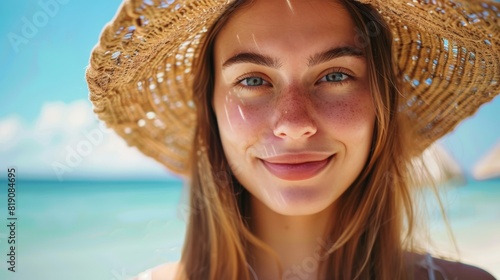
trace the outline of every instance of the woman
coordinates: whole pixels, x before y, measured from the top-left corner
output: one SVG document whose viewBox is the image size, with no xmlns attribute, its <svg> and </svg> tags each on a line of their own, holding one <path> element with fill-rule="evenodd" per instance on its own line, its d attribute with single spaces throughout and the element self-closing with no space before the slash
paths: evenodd
<svg viewBox="0 0 500 280">
<path fill-rule="evenodd" d="M 197 1 L 175 2 L 127 1 L 111 24 L 104 31 L 100 43 L 93 53 L 87 76 L 96 113 L 129 142 L 179 174 L 186 174 L 190 185 L 190 209 L 186 239 L 180 263 L 161 266 L 142 275 L 140 279 L 456 279 L 494 279 L 491 275 L 477 268 L 420 254 L 414 242 L 416 206 L 412 198 L 425 173 L 413 166 L 416 155 L 499 92 L 498 3 L 473 4 L 457 1 L 444 4 L 371 1 L 367 4 L 351 1 L 255 0 L 213 4 Z"/>
</svg>

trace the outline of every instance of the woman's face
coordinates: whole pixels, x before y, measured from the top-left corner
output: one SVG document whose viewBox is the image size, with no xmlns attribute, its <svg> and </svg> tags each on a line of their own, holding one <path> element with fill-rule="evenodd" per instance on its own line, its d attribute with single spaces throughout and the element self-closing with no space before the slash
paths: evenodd
<svg viewBox="0 0 500 280">
<path fill-rule="evenodd" d="M 314 214 L 327 208 L 349 187 L 360 173 L 367 160 L 371 144 L 375 118 L 375 112 L 369 85 L 367 65 L 362 47 L 357 44 L 360 36 L 347 10 L 338 2 L 315 0 L 310 1 L 258 0 L 234 13 L 216 37 L 214 54 L 215 68 L 215 89 L 213 102 L 224 152 L 234 174 L 241 184 L 262 204 L 276 212 L 285 215 L 303 215 Z"/>
</svg>

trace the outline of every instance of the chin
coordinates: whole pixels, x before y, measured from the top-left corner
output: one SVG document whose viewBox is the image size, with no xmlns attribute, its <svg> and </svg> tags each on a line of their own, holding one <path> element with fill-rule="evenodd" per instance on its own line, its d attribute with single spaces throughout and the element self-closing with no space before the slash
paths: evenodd
<svg viewBox="0 0 500 280">
<path fill-rule="evenodd" d="M 325 188 L 312 187 L 308 186 L 296 186 L 285 188 L 271 192 L 268 192 L 259 198 L 257 198 L 271 210 L 279 214 L 287 216 L 298 216 L 313 215 L 324 211 L 332 206 L 336 199 L 339 195 L 325 193 Z"/>
</svg>

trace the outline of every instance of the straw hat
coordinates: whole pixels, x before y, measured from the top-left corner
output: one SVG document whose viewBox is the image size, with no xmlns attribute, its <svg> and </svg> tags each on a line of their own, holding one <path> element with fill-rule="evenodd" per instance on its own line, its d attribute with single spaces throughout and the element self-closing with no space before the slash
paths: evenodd
<svg viewBox="0 0 500 280">
<path fill-rule="evenodd" d="M 196 109 L 192 100 L 192 85 L 193 60 L 198 57 L 206 32 L 233 1 L 227 0 L 125 0 L 114 19 L 104 28 L 98 45 L 94 48 L 86 74 L 95 113 L 131 145 L 136 147 L 145 154 L 154 158 L 176 173 L 186 173 L 194 134 Z M 419 133 L 419 141 L 425 147 L 454 128 L 460 121 L 474 113 L 480 105 L 489 101 L 500 92 L 500 3 L 463 0 L 446 1 L 438 0 L 364 0 L 359 1 L 373 5 L 385 19 L 392 29 L 394 38 L 393 42 L 398 69 L 402 73 L 403 83 L 400 109 L 406 112 Z"/>
</svg>

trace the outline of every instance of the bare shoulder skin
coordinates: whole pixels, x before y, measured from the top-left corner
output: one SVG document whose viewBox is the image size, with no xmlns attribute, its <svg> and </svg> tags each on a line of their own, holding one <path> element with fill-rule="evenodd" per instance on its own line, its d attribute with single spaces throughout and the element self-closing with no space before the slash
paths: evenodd
<svg viewBox="0 0 500 280">
<path fill-rule="evenodd" d="M 147 271 L 149 272 L 142 273 L 136 277 L 131 279 L 132 280 L 144 280 L 142 279 L 149 280 L 174 280 L 176 279 L 176 275 L 178 271 L 180 266 L 179 262 L 170 262 L 172 263 L 167 263 L 159 265 L 149 270 Z M 149 278 L 144 278 L 143 274 L 147 274 Z"/>
<path fill-rule="evenodd" d="M 445 260 L 444 259 L 434 258 L 430 261 L 426 260 L 427 256 L 413 253 L 407 253 L 406 257 L 410 265 L 410 269 L 414 269 L 414 275 L 416 280 L 425 280 L 430 279 L 429 271 L 434 271 L 435 279 L 440 280 L 494 280 L 496 279 L 489 273 L 484 270 L 474 266 L 458 262 Z"/>
</svg>

